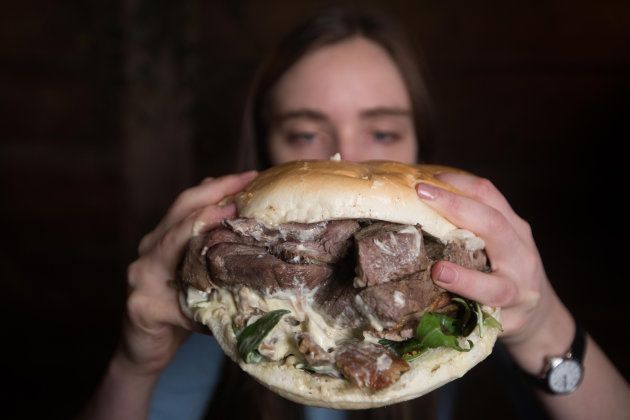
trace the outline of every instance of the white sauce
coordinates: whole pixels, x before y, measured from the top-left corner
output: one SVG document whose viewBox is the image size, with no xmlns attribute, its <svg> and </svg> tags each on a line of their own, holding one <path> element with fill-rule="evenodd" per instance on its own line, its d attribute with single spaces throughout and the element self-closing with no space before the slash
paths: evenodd
<svg viewBox="0 0 630 420">
<path fill-rule="evenodd" d="M 210 317 L 221 318 L 228 317 L 223 322 L 229 325 L 237 314 L 244 312 L 251 308 L 257 308 L 266 312 L 278 309 L 286 309 L 291 312 L 291 316 L 301 322 L 298 326 L 292 326 L 286 322 L 282 321 L 273 329 L 263 342 L 259 351 L 266 356 L 273 360 L 280 360 L 293 351 L 295 345 L 294 336 L 296 332 L 309 332 L 316 343 L 324 349 L 337 347 L 337 343 L 353 337 L 352 329 L 329 324 L 312 306 L 317 289 L 307 290 L 298 289 L 277 291 L 273 294 L 262 295 L 254 290 L 244 287 L 240 288 L 235 294 L 226 289 L 216 289 L 210 294 L 188 287 L 187 302 L 194 314 L 195 319 L 202 322 L 207 321 Z M 248 324 L 254 320 L 249 319 Z"/>
<path fill-rule="evenodd" d="M 370 325 L 377 331 L 383 331 L 383 325 L 379 321 L 369 309 L 360 296 L 361 295 L 355 295 L 355 302 L 357 307 L 364 316 L 370 321 Z"/>
<path fill-rule="evenodd" d="M 420 255 L 421 245 L 422 238 L 420 233 L 416 227 L 411 225 L 409 225 L 398 231 L 403 234 L 413 234 L 414 236 L 414 252 L 413 257 L 417 257 Z"/>
<path fill-rule="evenodd" d="M 391 256 L 395 256 L 397 255 L 382 242 L 377 239 L 373 239 L 373 243 L 385 254 Z"/>
<path fill-rule="evenodd" d="M 389 369 L 392 363 L 392 360 L 387 354 L 383 353 L 377 358 L 377 362 L 376 365 L 377 371 L 385 371 Z"/>
</svg>

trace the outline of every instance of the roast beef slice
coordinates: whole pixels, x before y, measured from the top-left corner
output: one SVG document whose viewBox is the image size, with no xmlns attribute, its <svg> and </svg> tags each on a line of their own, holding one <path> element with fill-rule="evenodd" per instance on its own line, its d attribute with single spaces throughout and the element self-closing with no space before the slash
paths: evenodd
<svg viewBox="0 0 630 420">
<path fill-rule="evenodd" d="M 241 242 L 267 247 L 271 253 L 290 263 L 335 263 L 344 257 L 350 247 L 353 233 L 359 229 L 359 224 L 354 220 L 343 220 L 308 224 L 294 223 L 282 224 L 276 227 L 268 227 L 251 219 L 242 218 L 225 221 L 225 225 L 245 239 Z"/>
<path fill-rule="evenodd" d="M 263 292 L 273 292 L 279 289 L 302 288 L 311 289 L 327 281 L 332 276 L 332 268 L 324 264 L 317 265 L 313 264 L 289 264 L 272 255 L 268 254 L 266 249 L 262 247 L 232 243 L 222 243 L 216 245 L 208 250 L 206 255 L 208 267 L 212 281 L 218 285 L 229 286 L 244 285 Z"/>
</svg>

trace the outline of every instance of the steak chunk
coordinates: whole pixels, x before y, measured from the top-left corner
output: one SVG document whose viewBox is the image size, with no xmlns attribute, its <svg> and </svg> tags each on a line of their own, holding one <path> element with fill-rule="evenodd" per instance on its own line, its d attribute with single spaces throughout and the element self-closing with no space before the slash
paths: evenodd
<svg viewBox="0 0 630 420">
<path fill-rule="evenodd" d="M 429 260 L 424 249 L 422 233 L 419 227 L 408 225 L 402 225 L 393 223 L 377 222 L 362 229 L 355 234 L 355 238 L 357 249 L 357 276 L 354 282 L 355 287 L 365 287 L 388 282 L 428 268 Z"/>
<path fill-rule="evenodd" d="M 302 288 L 311 289 L 321 284 L 330 278 L 332 274 L 332 268 L 325 264 L 313 265 L 289 264 L 272 255 L 268 254 L 265 248 L 254 246 L 232 243 L 220 243 L 209 249 L 206 255 L 208 267 L 212 281 L 219 285 L 230 286 L 247 286 L 259 291 L 268 292 L 273 292 L 279 289 Z"/>
<path fill-rule="evenodd" d="M 490 270 L 488 262 L 487 256 L 484 250 L 470 251 L 466 250 L 464 242 L 458 241 L 454 241 L 445 246 L 443 259 L 457 264 L 463 267 L 486 272 Z"/>
<path fill-rule="evenodd" d="M 357 309 L 354 303 L 357 290 L 353 288 L 350 279 L 344 284 L 335 276 L 315 293 L 315 306 L 320 314 L 324 315 L 333 323 L 335 323 L 342 327 L 357 327 L 361 325 L 366 324 L 362 314 Z"/>
<path fill-rule="evenodd" d="M 381 345 L 363 341 L 350 341 L 339 348 L 336 353 L 336 365 L 344 377 L 352 382 L 360 388 L 368 388 L 372 390 L 379 390 L 387 387 L 399 380 L 401 374 L 410 368 L 408 363 Z"/>
<path fill-rule="evenodd" d="M 430 278 L 429 269 L 395 282 L 384 283 L 366 288 L 360 291 L 355 301 L 358 308 L 368 319 L 373 318 L 385 329 L 390 329 L 402 325 L 414 315 L 428 311 L 433 311 L 449 303 L 450 299 L 447 291 L 435 285 Z"/>
<path fill-rule="evenodd" d="M 304 355 L 307 362 L 311 365 L 329 364 L 333 362 L 332 355 L 324 350 L 313 338 L 311 334 L 307 333 L 298 333 L 296 336 L 296 341 L 298 346 L 298 350 Z"/>
</svg>

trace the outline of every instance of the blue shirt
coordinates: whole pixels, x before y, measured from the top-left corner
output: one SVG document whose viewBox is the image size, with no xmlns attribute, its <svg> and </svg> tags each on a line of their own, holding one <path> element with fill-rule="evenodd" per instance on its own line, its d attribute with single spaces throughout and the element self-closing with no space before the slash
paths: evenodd
<svg viewBox="0 0 630 420">
<path fill-rule="evenodd" d="M 212 395 L 219 380 L 223 358 L 223 352 L 214 338 L 203 334 L 193 333 L 182 345 L 171 362 L 162 373 L 154 391 L 150 405 L 149 414 L 149 420 L 169 420 L 173 419 L 196 420 L 203 418 Z M 452 418 L 456 390 L 455 381 L 439 389 L 437 420 L 448 420 Z M 305 406 L 305 420 L 343 420 L 347 418 L 346 411 L 323 408 Z"/>
</svg>

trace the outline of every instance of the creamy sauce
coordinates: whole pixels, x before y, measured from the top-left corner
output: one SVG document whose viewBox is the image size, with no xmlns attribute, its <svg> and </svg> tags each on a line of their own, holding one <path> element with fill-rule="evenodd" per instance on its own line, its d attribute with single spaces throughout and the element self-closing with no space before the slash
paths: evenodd
<svg viewBox="0 0 630 420">
<path fill-rule="evenodd" d="M 391 256 L 395 256 L 397 255 L 382 242 L 377 239 L 373 239 L 373 243 L 385 254 Z"/>
<path fill-rule="evenodd" d="M 391 366 L 392 362 L 392 360 L 387 354 L 383 353 L 377 358 L 377 362 L 376 365 L 377 371 L 384 371 L 388 370 Z"/>
<path fill-rule="evenodd" d="M 379 321 L 369 309 L 358 293 L 355 297 L 355 302 L 357 307 L 360 311 L 369 321 L 371 326 L 377 331 L 383 331 L 383 325 Z"/>
<path fill-rule="evenodd" d="M 406 234 L 410 234 L 414 235 L 414 240 L 413 257 L 417 257 L 420 255 L 422 240 L 421 234 L 415 226 L 408 225 L 399 231 L 399 233 Z"/>
<path fill-rule="evenodd" d="M 196 320 L 203 322 L 212 317 L 228 317 L 231 322 L 238 314 L 247 313 L 252 313 L 257 309 L 264 312 L 280 309 L 290 310 L 290 315 L 300 323 L 294 326 L 287 322 L 281 321 L 267 336 L 259 349 L 260 353 L 274 360 L 280 360 L 290 353 L 295 353 L 295 334 L 299 332 L 308 332 L 319 346 L 326 350 L 337 347 L 337 343 L 353 337 L 353 330 L 329 323 L 312 307 L 316 290 L 284 290 L 269 294 L 263 294 L 246 287 L 239 288 L 235 293 L 225 289 L 216 289 L 209 293 L 201 292 L 189 286 L 187 296 L 187 303 L 192 310 Z M 247 324 L 253 322 L 257 317 L 252 316 Z"/>
</svg>

